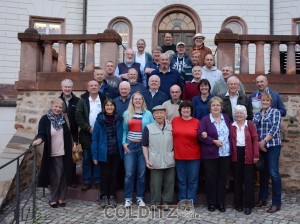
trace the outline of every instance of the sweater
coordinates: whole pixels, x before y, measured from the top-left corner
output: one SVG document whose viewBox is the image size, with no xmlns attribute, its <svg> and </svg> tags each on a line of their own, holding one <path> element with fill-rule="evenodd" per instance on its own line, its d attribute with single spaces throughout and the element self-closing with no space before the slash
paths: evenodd
<svg viewBox="0 0 300 224">
<path fill-rule="evenodd" d="M 142 92 L 142 94 L 146 103 L 148 111 L 152 111 L 152 108 L 158 105 L 162 105 L 164 102 L 168 100 L 168 96 L 163 92 L 159 90 L 158 90 L 154 96 L 153 98 L 149 90 L 146 90 Z"/>
<path fill-rule="evenodd" d="M 200 159 L 200 145 L 197 139 L 197 134 L 200 122 L 200 121 L 194 118 L 193 118 L 189 120 L 184 120 L 181 116 L 177 116 L 179 117 L 175 117 L 172 121 L 173 131 L 173 138 L 174 152 L 175 152 L 174 156 L 176 160 L 196 160 Z"/>
</svg>

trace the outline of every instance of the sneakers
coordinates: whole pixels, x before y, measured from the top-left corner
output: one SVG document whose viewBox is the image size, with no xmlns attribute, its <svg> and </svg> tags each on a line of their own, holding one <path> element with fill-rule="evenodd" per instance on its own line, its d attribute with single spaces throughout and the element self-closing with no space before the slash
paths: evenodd
<svg viewBox="0 0 300 224">
<path fill-rule="evenodd" d="M 125 208 L 130 208 L 132 205 L 133 204 L 131 200 L 125 200 Z"/>
<path fill-rule="evenodd" d="M 137 202 L 138 206 L 145 207 L 146 205 L 143 200 L 144 199 L 137 199 Z"/>
<path fill-rule="evenodd" d="M 116 201 L 114 196 L 111 196 L 109 200 L 109 204 L 114 207 L 116 208 L 118 205 Z"/>
<path fill-rule="evenodd" d="M 109 205 L 109 202 L 107 196 L 103 196 L 100 200 L 100 205 L 103 209 L 104 208 Z"/>
</svg>

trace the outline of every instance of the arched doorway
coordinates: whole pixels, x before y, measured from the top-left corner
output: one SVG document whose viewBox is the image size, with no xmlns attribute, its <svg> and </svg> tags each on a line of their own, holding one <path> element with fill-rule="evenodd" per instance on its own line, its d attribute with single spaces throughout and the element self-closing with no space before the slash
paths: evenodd
<svg viewBox="0 0 300 224">
<path fill-rule="evenodd" d="M 192 38 L 194 34 L 202 31 L 201 21 L 197 13 L 192 9 L 184 5 L 174 4 L 176 5 L 171 5 L 164 8 L 158 13 L 154 19 L 153 23 L 152 40 L 152 47 L 160 46 L 163 45 L 163 37 L 164 33 L 168 32 L 173 34 L 173 41 L 175 44 L 180 41 L 183 41 L 186 45 L 187 48 L 192 47 L 193 43 Z"/>
</svg>

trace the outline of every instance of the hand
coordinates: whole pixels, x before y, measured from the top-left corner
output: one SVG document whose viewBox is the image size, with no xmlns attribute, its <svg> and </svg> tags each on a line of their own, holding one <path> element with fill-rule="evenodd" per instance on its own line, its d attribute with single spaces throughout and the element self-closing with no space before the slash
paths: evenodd
<svg viewBox="0 0 300 224">
<path fill-rule="evenodd" d="M 268 151 L 267 150 L 265 147 L 265 141 L 263 140 L 262 139 L 259 143 L 259 149 L 264 152 Z"/>
<path fill-rule="evenodd" d="M 152 166 L 152 164 L 148 158 L 146 161 L 146 165 L 149 169 L 153 169 Z"/>
<path fill-rule="evenodd" d="M 150 74 L 151 72 L 155 70 L 156 69 L 150 68 L 146 68 L 145 70 L 145 74 L 146 73 Z"/>
<path fill-rule="evenodd" d="M 37 146 L 35 145 L 40 145 L 42 143 L 42 139 L 40 138 L 37 139 L 32 142 L 32 145 Z"/>
<path fill-rule="evenodd" d="M 120 75 L 121 77 L 121 78 L 129 80 L 128 79 L 128 73 L 124 73 Z"/>
<path fill-rule="evenodd" d="M 222 147 L 223 145 L 223 143 L 221 141 L 217 140 L 213 140 L 213 143 L 218 147 Z"/>
<path fill-rule="evenodd" d="M 125 152 L 125 154 L 130 152 L 129 147 L 128 149 L 128 144 L 124 143 L 126 144 L 123 144 L 123 148 Z"/>
<path fill-rule="evenodd" d="M 73 152 L 77 152 L 77 149 L 76 144 L 74 144 L 72 150 Z"/>
<path fill-rule="evenodd" d="M 98 165 L 98 161 L 97 160 L 93 160 L 94 165 Z"/>
<path fill-rule="evenodd" d="M 202 138 L 207 138 L 208 134 L 207 136 L 207 132 L 202 132 L 201 135 Z"/>
<path fill-rule="evenodd" d="M 259 158 L 254 158 L 253 162 L 256 164 L 259 160 Z"/>
<path fill-rule="evenodd" d="M 89 133 L 92 134 L 93 130 L 92 126 L 89 130 Z"/>
</svg>

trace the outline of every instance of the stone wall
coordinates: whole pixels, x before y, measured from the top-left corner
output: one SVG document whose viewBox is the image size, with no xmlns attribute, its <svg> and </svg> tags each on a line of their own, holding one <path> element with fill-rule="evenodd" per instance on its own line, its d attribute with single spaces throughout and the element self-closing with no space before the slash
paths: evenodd
<svg viewBox="0 0 300 224">
<path fill-rule="evenodd" d="M 300 190 L 300 135 L 299 125 L 300 119 L 300 95 L 282 95 L 283 100 L 287 108 L 287 116 L 282 119 L 282 148 L 280 161 L 281 175 L 282 173 L 283 188 L 288 191 Z M 17 99 L 16 120 L 15 126 L 18 131 L 36 132 L 40 117 L 46 112 L 49 107 L 51 98 L 60 96 L 58 92 L 34 91 L 32 92 L 23 92 L 19 94 Z M 83 92 L 77 92 L 76 95 L 79 96 Z"/>
</svg>

